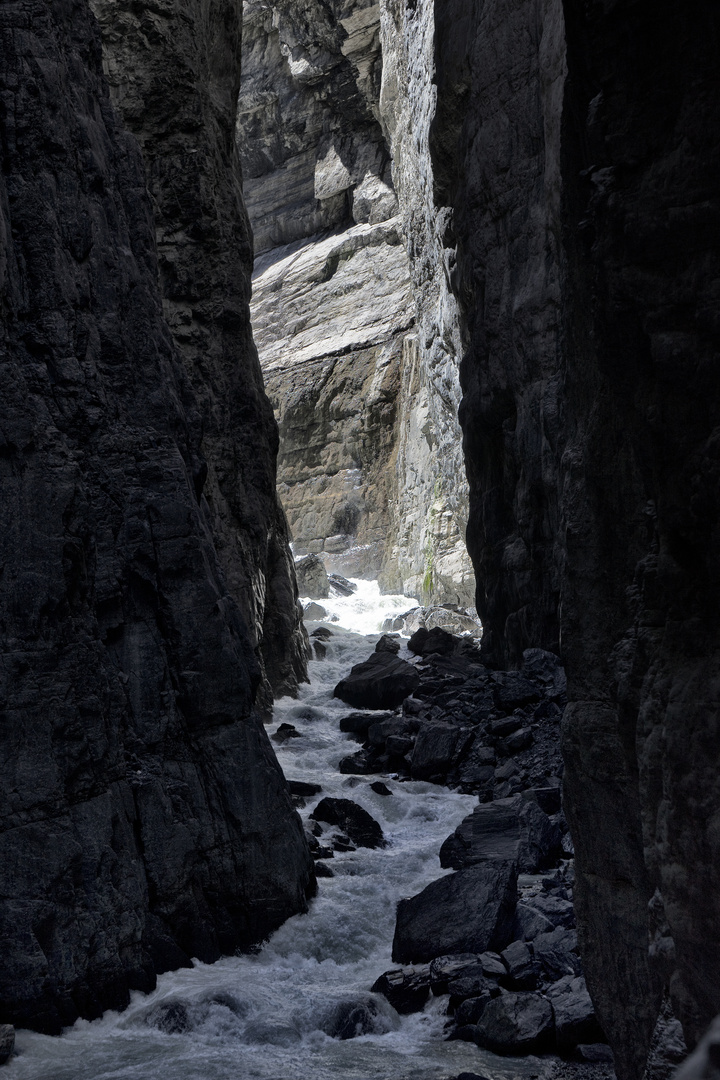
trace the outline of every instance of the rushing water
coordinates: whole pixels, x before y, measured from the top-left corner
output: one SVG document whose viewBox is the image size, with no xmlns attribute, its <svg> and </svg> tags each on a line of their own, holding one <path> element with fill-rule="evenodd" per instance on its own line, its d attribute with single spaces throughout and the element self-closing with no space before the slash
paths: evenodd
<svg viewBox="0 0 720 1080">
<path fill-rule="evenodd" d="M 445 998 L 432 999 L 423 1013 L 400 1018 L 379 995 L 374 996 L 377 1013 L 373 1032 L 343 1041 L 325 1034 L 341 1004 L 368 1000 L 371 983 L 390 966 L 396 902 L 442 875 L 437 854 L 443 840 L 472 808 L 476 800 L 427 783 L 385 780 L 394 794 L 381 797 L 369 788 L 373 777 L 357 780 L 338 773 L 338 760 L 354 748 L 338 730 L 338 719 L 348 708 L 332 697 L 333 687 L 349 668 L 369 655 L 384 617 L 412 606 L 406 597 L 381 597 L 375 583 L 360 582 L 354 597 L 323 602 L 330 614 L 327 658 L 310 663 L 311 684 L 302 687 L 299 699 L 276 702 L 275 723 L 290 722 L 303 734 L 277 749 L 287 778 L 320 783 L 324 791 L 301 810 L 305 818 L 323 795 L 354 798 L 380 822 L 389 844 L 384 850 L 336 853 L 330 863 L 336 876 L 319 880 L 319 892 L 307 915 L 296 916 L 283 925 L 257 955 L 232 957 L 161 976 L 154 994 L 135 994 L 124 1014 L 110 1012 L 94 1023 L 80 1021 L 58 1040 L 26 1031 L 17 1033 L 17 1055 L 7 1069 L 8 1080 L 366 1080 L 432 1080 L 474 1070 L 493 1080 L 546 1076 L 550 1063 L 535 1059 L 500 1059 L 469 1044 L 443 1040 Z"/>
</svg>

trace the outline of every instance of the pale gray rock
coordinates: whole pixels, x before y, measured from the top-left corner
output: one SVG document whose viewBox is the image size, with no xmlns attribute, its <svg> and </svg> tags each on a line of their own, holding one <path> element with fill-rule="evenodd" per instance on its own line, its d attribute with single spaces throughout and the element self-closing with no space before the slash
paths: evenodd
<svg viewBox="0 0 720 1080">
<path fill-rule="evenodd" d="M 330 586 L 327 573 L 322 559 L 315 555 L 308 555 L 295 560 L 295 569 L 300 595 L 313 600 L 328 598 Z"/>
</svg>

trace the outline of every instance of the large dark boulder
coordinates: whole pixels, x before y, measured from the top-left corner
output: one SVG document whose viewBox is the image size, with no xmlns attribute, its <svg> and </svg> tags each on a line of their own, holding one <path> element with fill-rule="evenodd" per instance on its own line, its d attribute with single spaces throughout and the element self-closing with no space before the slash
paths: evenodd
<svg viewBox="0 0 720 1080">
<path fill-rule="evenodd" d="M 517 876 L 513 863 L 494 862 L 465 869 L 433 882 L 417 896 L 399 901 L 392 954 L 393 960 L 400 963 L 428 962 L 445 954 L 470 952 L 481 953 L 488 949 L 502 949 L 509 943 L 512 931 L 517 893 Z"/>
<path fill-rule="evenodd" d="M 536 993 L 508 993 L 489 1001 L 483 1010 L 476 1028 L 476 1040 L 478 1045 L 495 1053 L 506 1055 L 538 1052 L 551 1047 L 554 1027 L 553 1010 L 549 1000 Z"/>
<path fill-rule="evenodd" d="M 414 779 L 432 779 L 436 777 L 443 777 L 451 770 L 474 737 L 472 729 L 454 724 L 442 722 L 422 722 L 419 727 L 413 750 L 411 770 Z"/>
<path fill-rule="evenodd" d="M 441 866 L 459 869 L 464 866 L 495 859 L 515 861 L 519 872 L 532 873 L 550 862 L 558 850 L 561 838 L 560 830 L 548 817 L 533 798 L 518 795 L 479 805 L 443 844 L 440 851 Z"/>
<path fill-rule="evenodd" d="M 599 1025 L 583 976 L 566 976 L 548 988 L 545 993 L 553 1008 L 555 1024 L 557 1046 L 560 1051 L 567 1051 L 582 1043 L 591 1044 L 604 1041 L 604 1035 Z"/>
<path fill-rule="evenodd" d="M 413 693 L 420 681 L 418 673 L 413 666 L 402 660 L 390 652 L 375 652 L 363 663 L 354 666 L 348 676 L 337 684 L 333 695 L 357 709 L 393 709 L 400 705 L 405 698 Z"/>
<path fill-rule="evenodd" d="M 322 799 L 310 816 L 315 820 L 340 827 L 349 839 L 358 846 L 376 848 L 385 846 L 385 840 L 380 826 L 371 815 L 355 802 L 351 800 L 326 797 Z"/>
<path fill-rule="evenodd" d="M 430 995 L 430 970 L 428 965 L 417 965 L 409 967 L 389 970 L 382 974 L 371 987 L 372 991 L 383 994 L 400 1015 L 422 1011 Z"/>
</svg>

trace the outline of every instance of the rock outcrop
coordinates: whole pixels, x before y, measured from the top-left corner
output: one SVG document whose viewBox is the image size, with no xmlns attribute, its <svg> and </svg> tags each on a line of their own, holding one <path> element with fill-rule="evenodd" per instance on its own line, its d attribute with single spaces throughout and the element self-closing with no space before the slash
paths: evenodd
<svg viewBox="0 0 720 1080">
<path fill-rule="evenodd" d="M 313 872 L 302 828 L 254 704 L 262 673 L 255 656 L 256 629 L 230 589 L 212 537 L 219 518 L 203 493 L 208 469 L 200 452 L 204 411 L 195 398 L 163 315 L 151 204 L 138 145 L 118 124 L 103 76 L 100 34 L 85 0 L 23 0 L 0 8 L 3 170 L 0 179 L 0 735 L 3 765 L 0 781 L 0 1020 L 53 1032 L 76 1019 L 126 1004 L 130 988 L 151 989 L 157 972 L 255 943 L 305 903 Z M 272 505 L 272 462 L 257 460 L 257 492 L 250 473 L 244 514 Z M 258 382 L 249 384 L 244 405 L 250 427 L 257 430 L 270 418 Z M 227 312 L 228 329 L 246 326 L 245 311 Z M 160 114 L 169 104 L 159 91 L 145 103 Z"/>
<path fill-rule="evenodd" d="M 456 411 L 459 398 L 457 336 L 432 350 L 433 371 L 414 324 L 435 342 L 441 332 L 425 312 L 451 302 L 445 287 L 441 303 L 436 295 L 445 270 L 436 258 L 432 284 L 422 296 L 411 288 L 411 277 L 422 278 L 417 236 L 407 228 L 420 212 L 413 204 L 426 197 L 407 181 L 413 169 L 399 170 L 411 141 L 409 127 L 393 116 L 384 84 L 390 39 L 381 30 L 381 7 L 369 0 L 336 0 L 298 5 L 283 1 L 246 4 L 238 138 L 257 253 L 253 287 L 252 316 L 266 382 L 280 426 L 279 491 L 290 521 L 296 554 L 322 553 L 329 569 L 380 579 L 383 587 L 434 602 L 471 603 L 474 585 L 464 542 L 466 488 L 462 472 Z M 405 185 L 394 191 L 402 171 Z"/>
<path fill-rule="evenodd" d="M 720 1009 L 717 810 L 720 791 L 711 763 L 717 759 L 718 612 L 718 350 L 718 131 L 720 108 L 714 46 L 720 30 L 717 11 L 705 5 L 579 5 L 554 1 L 492 5 L 453 0 L 434 7 L 437 110 L 430 141 L 439 219 L 450 206 L 459 255 L 452 285 L 462 310 L 467 338 L 461 412 L 470 489 L 468 541 L 479 583 L 477 606 L 485 625 L 484 658 L 514 667 L 528 645 L 560 650 L 567 670 L 569 703 L 564 722 L 566 807 L 577 852 L 576 909 L 588 984 L 622 1080 L 642 1075 L 665 983 L 690 1046 Z"/>
<path fill-rule="evenodd" d="M 296 692 L 298 681 L 304 679 L 307 642 L 302 626 L 284 516 L 275 492 L 276 425 L 265 392 L 249 321 L 250 276 L 253 255 L 234 134 L 240 76 L 241 6 L 232 0 L 191 0 L 145 7 L 128 0 L 90 0 L 103 32 L 103 62 L 117 111 L 142 148 L 148 186 L 153 201 L 160 279 L 164 312 L 194 392 L 202 428 L 202 452 L 208 464 L 204 491 L 219 558 L 229 589 L 248 622 L 267 683 L 264 699 L 267 708 L 272 696 Z"/>
</svg>

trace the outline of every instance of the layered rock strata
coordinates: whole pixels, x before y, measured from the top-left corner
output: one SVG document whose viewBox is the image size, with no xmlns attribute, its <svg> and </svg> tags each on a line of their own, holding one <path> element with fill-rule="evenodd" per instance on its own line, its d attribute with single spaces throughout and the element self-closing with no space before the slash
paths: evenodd
<svg viewBox="0 0 720 1080">
<path fill-rule="evenodd" d="M 211 533 L 217 517 L 202 493 L 208 469 L 201 455 L 202 416 L 163 316 L 151 206 L 138 145 L 118 124 L 102 73 L 100 34 L 86 2 L 23 0 L 0 8 L 3 170 L 0 179 L 0 302 L 2 314 L 0 365 L 0 657 L 0 932 L 4 945 L 0 977 L 0 1020 L 48 1031 L 126 1003 L 131 988 L 151 989 L 157 972 L 258 942 L 289 915 L 304 908 L 313 873 L 298 817 L 253 702 L 262 676 L 255 656 L 256 632 L 229 590 Z M 247 513 L 269 493 L 271 465 L 260 468 L 258 498 L 249 491 Z M 252 388 L 245 399 L 251 427 L 268 415 Z M 165 108 L 161 94 L 151 99 L 158 112 Z"/>
<path fill-rule="evenodd" d="M 249 321 L 249 281 L 253 255 L 234 134 L 240 75 L 241 9 L 234 0 L 191 0 L 142 8 L 129 0 L 90 0 L 102 28 L 104 65 L 116 109 L 141 146 L 154 210 L 163 309 L 196 397 L 202 429 L 202 450 L 208 469 L 204 490 L 218 553 L 231 595 L 237 600 L 251 629 L 268 687 L 263 698 L 295 692 L 305 673 L 307 645 L 301 621 L 284 517 L 274 489 L 277 432 L 263 383 Z"/>
<path fill-rule="evenodd" d="M 718 97 L 714 50 L 719 30 L 717 13 L 700 4 L 678 11 L 668 5 L 472 4 L 456 0 L 435 9 L 438 106 L 431 152 L 444 182 L 435 188 L 438 201 L 454 207 L 454 231 L 461 241 L 453 284 L 467 323 L 468 347 L 462 370 L 462 418 L 471 495 L 468 540 L 479 581 L 477 605 L 486 628 L 485 658 L 515 666 L 528 644 L 560 649 L 567 667 L 569 703 L 565 718 L 566 806 L 577 849 L 576 909 L 588 983 L 622 1079 L 642 1075 L 665 983 L 690 1045 L 720 1008 L 718 966 L 717 782 L 708 765 L 717 758 L 717 541 L 718 323 Z"/>
<path fill-rule="evenodd" d="M 385 119 L 389 94 L 382 90 L 389 38 L 381 33 L 380 5 L 365 0 L 342 0 L 298 6 L 288 1 L 245 4 L 244 77 L 240 98 L 238 138 L 257 253 L 252 312 L 263 368 L 280 427 L 279 491 L 290 520 L 296 553 L 322 552 L 330 568 L 380 579 L 384 587 L 436 602 L 471 603 L 472 573 L 464 546 L 464 486 L 455 415 L 458 399 L 457 338 L 440 325 L 438 283 L 443 275 L 442 261 L 433 254 L 433 285 L 422 296 L 411 288 L 412 266 L 418 280 L 427 272 L 408 227 L 425 195 L 407 182 L 412 169 L 398 170 L 411 140 L 398 118 Z M 421 338 L 413 328 L 421 311 Z M 423 314 L 431 306 L 435 322 Z"/>
</svg>

